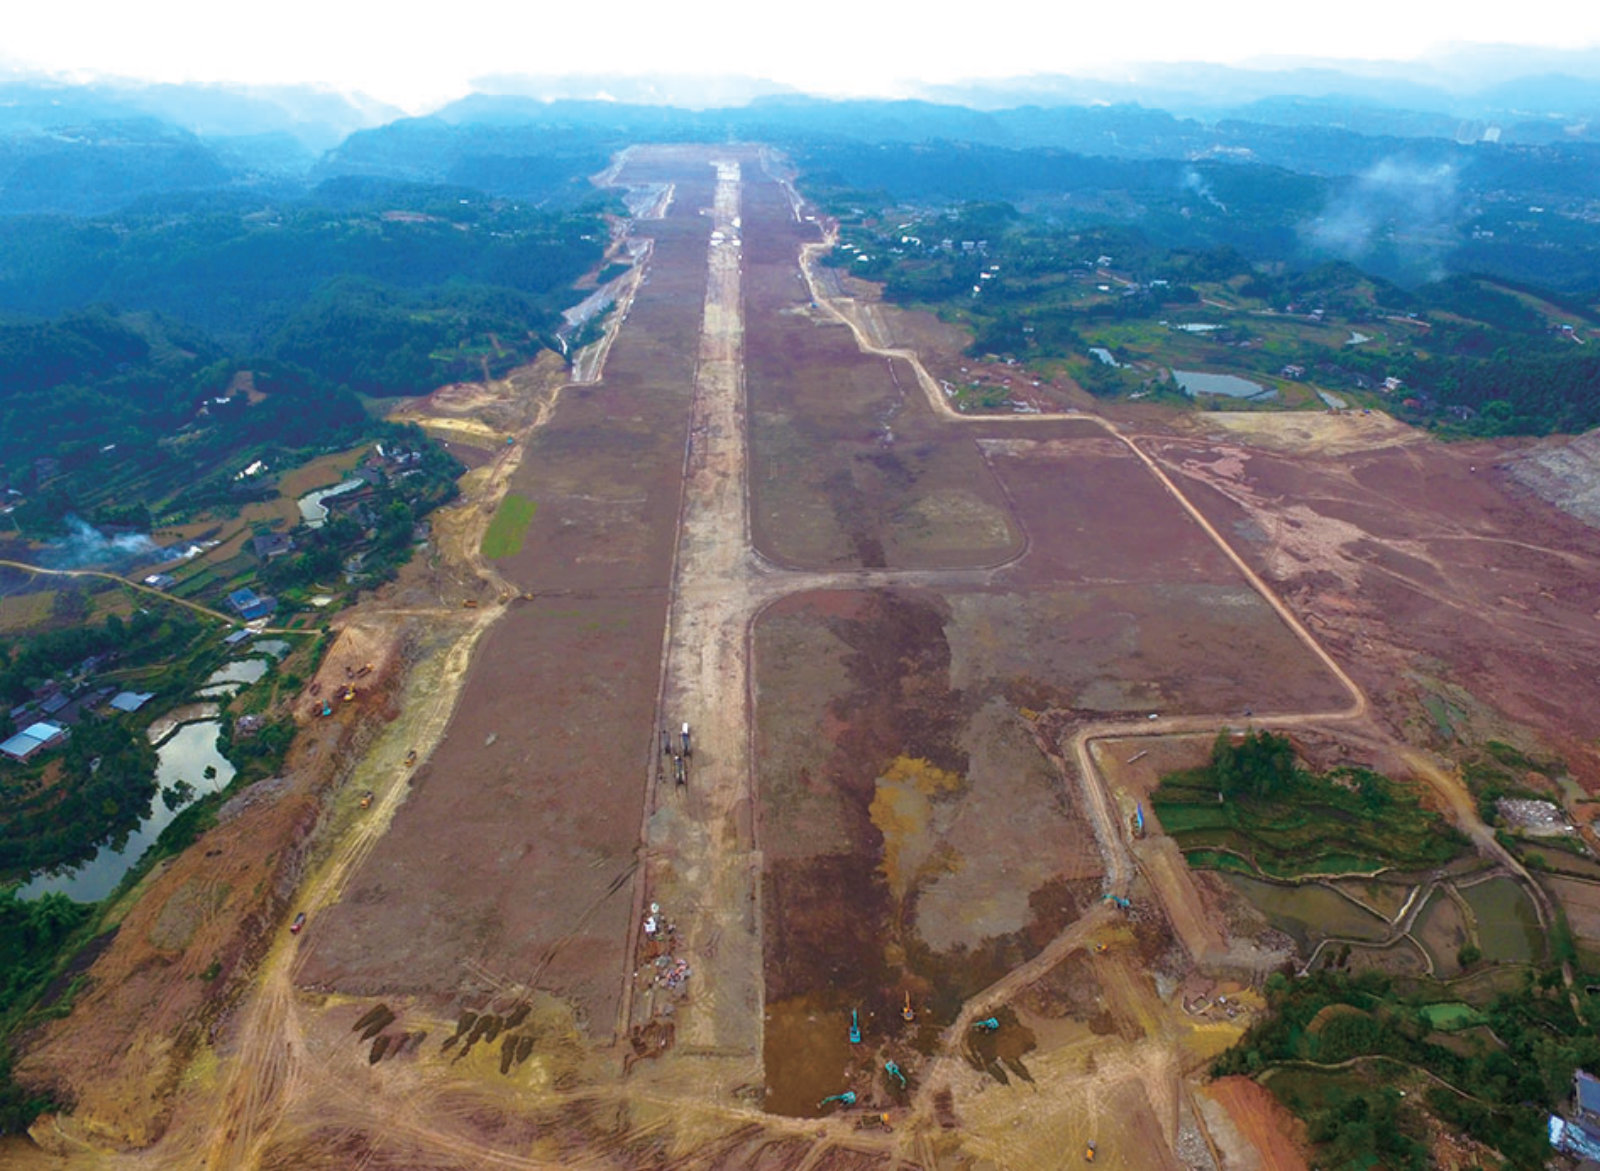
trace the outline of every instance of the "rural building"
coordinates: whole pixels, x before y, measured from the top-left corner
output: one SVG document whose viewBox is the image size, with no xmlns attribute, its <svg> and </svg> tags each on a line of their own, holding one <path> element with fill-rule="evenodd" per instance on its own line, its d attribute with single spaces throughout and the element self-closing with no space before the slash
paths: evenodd
<svg viewBox="0 0 1600 1171">
<path fill-rule="evenodd" d="M 172 575 L 163 573 L 155 573 L 147 576 L 143 579 L 143 584 L 158 590 L 164 590 L 170 588 L 176 580 Z"/>
<path fill-rule="evenodd" d="M 292 552 L 295 547 L 292 537 L 286 534 L 267 534 L 267 535 L 255 537 L 252 542 L 253 551 L 257 557 L 266 560 Z"/>
<path fill-rule="evenodd" d="M 0 745 L 0 753 L 16 761 L 25 762 L 38 752 L 61 742 L 67 735 L 66 730 L 59 725 L 47 722 L 37 722 L 24 729 Z"/>
<path fill-rule="evenodd" d="M 1581 1069 L 1574 1072 L 1574 1120 L 1594 1137 L 1600 1141 L 1600 1079 Z"/>
<path fill-rule="evenodd" d="M 1594 1165 L 1590 1161 L 1600 1159 L 1600 1080 L 1582 1069 L 1574 1073 L 1573 1109 L 1569 1116 L 1552 1115 L 1549 1119 L 1549 1138 L 1553 1147 L 1580 1160 L 1579 1167 Z"/>
<path fill-rule="evenodd" d="M 244 588 L 230 592 L 228 597 L 229 605 L 243 618 L 248 621 L 266 617 L 273 613 L 276 607 L 276 599 L 269 596 L 258 596 L 252 589 Z"/>
<path fill-rule="evenodd" d="M 153 697 L 154 693 L 142 693 L 123 691 L 114 696 L 110 701 L 110 705 L 113 709 L 123 712 L 130 713 L 138 710 Z"/>
<path fill-rule="evenodd" d="M 252 637 L 253 631 L 241 628 L 230 633 L 223 640 L 226 646 L 236 646 Z"/>
</svg>

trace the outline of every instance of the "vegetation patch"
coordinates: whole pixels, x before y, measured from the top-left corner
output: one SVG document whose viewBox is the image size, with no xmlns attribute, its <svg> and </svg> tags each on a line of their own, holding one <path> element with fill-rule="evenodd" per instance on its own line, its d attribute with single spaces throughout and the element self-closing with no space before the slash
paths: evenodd
<svg viewBox="0 0 1600 1171">
<path fill-rule="evenodd" d="M 1536 977 L 1525 973 L 1514 989 L 1497 993 L 1481 1011 L 1455 999 L 1436 1001 L 1439 986 L 1426 981 L 1403 985 L 1373 971 L 1354 975 L 1325 970 L 1293 980 L 1277 972 L 1265 983 L 1269 1009 L 1213 1067 L 1213 1075 L 1256 1074 L 1290 1110 L 1307 1121 L 1309 1137 L 1319 1145 L 1316 1162 L 1327 1169 L 1428 1167 L 1426 1144 L 1433 1118 L 1498 1152 L 1512 1168 L 1542 1168 L 1549 1151 L 1544 1119 L 1568 1099 L 1573 1071 L 1600 1062 L 1600 1041 L 1588 1023 L 1597 1004 L 1586 997 L 1581 1017 L 1557 968 Z M 1461 1030 L 1441 1044 L 1438 1030 Z"/>
<path fill-rule="evenodd" d="M 482 540 L 481 551 L 487 559 L 496 560 L 512 556 L 520 551 L 528 528 L 534 517 L 537 506 L 535 502 L 510 492 L 503 498 Z"/>
<path fill-rule="evenodd" d="M 1226 730 L 1217 736 L 1208 765 L 1164 777 L 1151 799 L 1162 825 L 1195 865 L 1215 864 L 1218 857 L 1229 856 L 1263 875 L 1280 878 L 1374 872 L 1385 868 L 1426 869 L 1444 864 L 1464 851 L 1467 842 L 1436 814 L 1423 808 L 1416 797 L 1377 773 L 1349 765 L 1318 775 L 1299 766 L 1289 738 L 1268 732 L 1252 732 L 1237 741 Z"/>
</svg>

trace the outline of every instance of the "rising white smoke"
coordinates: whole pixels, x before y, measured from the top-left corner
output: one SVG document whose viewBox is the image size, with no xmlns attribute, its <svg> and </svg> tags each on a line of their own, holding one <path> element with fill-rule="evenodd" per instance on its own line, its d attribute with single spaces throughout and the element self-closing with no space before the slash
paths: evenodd
<svg viewBox="0 0 1600 1171">
<path fill-rule="evenodd" d="M 1396 158 L 1382 159 L 1331 200 L 1320 216 L 1302 227 L 1303 235 L 1314 248 L 1357 263 L 1366 258 L 1380 241 L 1389 242 L 1407 263 L 1436 267 L 1439 259 L 1455 243 L 1458 216 L 1457 173 L 1449 163 L 1427 166 Z"/>
<path fill-rule="evenodd" d="M 66 569 L 117 563 L 150 553 L 159 546 L 146 534 L 120 534 L 110 537 L 74 514 L 66 518 L 68 535 L 49 543 L 40 555 L 40 563 L 50 568 Z"/>
</svg>

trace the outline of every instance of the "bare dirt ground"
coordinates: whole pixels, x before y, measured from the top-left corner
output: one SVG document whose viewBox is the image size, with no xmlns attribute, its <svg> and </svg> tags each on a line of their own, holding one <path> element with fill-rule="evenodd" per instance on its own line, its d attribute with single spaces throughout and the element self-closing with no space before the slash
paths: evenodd
<svg viewBox="0 0 1600 1171">
<path fill-rule="evenodd" d="M 1361 681 L 1400 738 L 1446 751 L 1459 739 L 1501 738 L 1557 754 L 1591 792 L 1599 785 L 1600 680 L 1591 669 L 1600 649 L 1600 533 L 1521 492 L 1496 463 L 1499 451 L 1491 445 L 1391 444 L 1380 434 L 1378 445 L 1360 451 L 1341 444 L 1329 453 L 1306 447 L 1291 454 L 1239 446 L 1220 436 L 1210 441 L 1153 440 L 1150 447 L 1191 485 L 1195 502 L 1283 594 Z"/>
<path fill-rule="evenodd" d="M 630 229 L 646 250 L 606 343 L 567 380 L 547 362 L 491 386 L 446 388 L 410 415 L 473 453 L 462 504 L 436 522 L 437 555 L 349 619 L 318 680 L 373 662 L 370 692 L 310 726 L 280 798 L 253 803 L 145 887 L 72 1014 L 33 1039 L 22 1072 L 74 1095 L 77 1109 L 36 1127 L 37 1139 L 71 1165 L 258 1167 L 1054 1167 L 1096 1142 L 1099 1163 L 1129 1167 L 1299 1167 L 1290 1127 L 1255 1083 L 1199 1085 L 1210 1058 L 1234 1042 L 1260 1004 L 1247 983 L 1282 955 L 1219 882 L 1187 872 L 1168 838 L 1133 838 L 1128 817 L 1161 772 L 1243 715 L 1426 781 L 1481 851 L 1527 882 L 1481 822 L 1451 766 L 1416 745 L 1450 746 L 1442 723 L 1565 744 L 1566 699 L 1514 695 L 1551 653 L 1566 684 L 1592 655 L 1596 540 L 1491 472 L 1494 448 L 1436 449 L 1381 422 L 1168 422 L 1158 414 L 973 417 L 956 413 L 915 346 L 949 347 L 946 334 L 844 292 L 812 263 L 823 241 L 771 151 L 680 145 L 628 150 L 606 175 L 656 215 Z M 487 518 L 510 489 L 538 504 L 522 553 L 488 565 L 477 549 Z M 682 786 L 659 734 L 693 727 Z M 187 978 L 217 955 L 225 959 L 222 996 Z M 311 915 L 302 937 L 281 930 L 297 908 Z"/>
</svg>

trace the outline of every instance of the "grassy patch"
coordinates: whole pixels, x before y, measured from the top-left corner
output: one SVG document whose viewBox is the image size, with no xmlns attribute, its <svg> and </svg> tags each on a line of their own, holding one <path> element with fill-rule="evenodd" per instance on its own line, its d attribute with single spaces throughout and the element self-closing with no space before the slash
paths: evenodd
<svg viewBox="0 0 1600 1171">
<path fill-rule="evenodd" d="M 1467 1004 L 1459 1002 L 1447 1002 L 1426 1005 L 1421 1008 L 1422 1015 L 1434 1029 L 1449 1032 L 1484 1024 L 1486 1018 L 1479 1010 Z"/>
<path fill-rule="evenodd" d="M 481 547 L 482 554 L 491 561 L 514 555 L 520 551 L 527 530 L 536 512 L 536 503 L 516 494 L 508 494 L 501 502 L 484 536 Z"/>
</svg>

